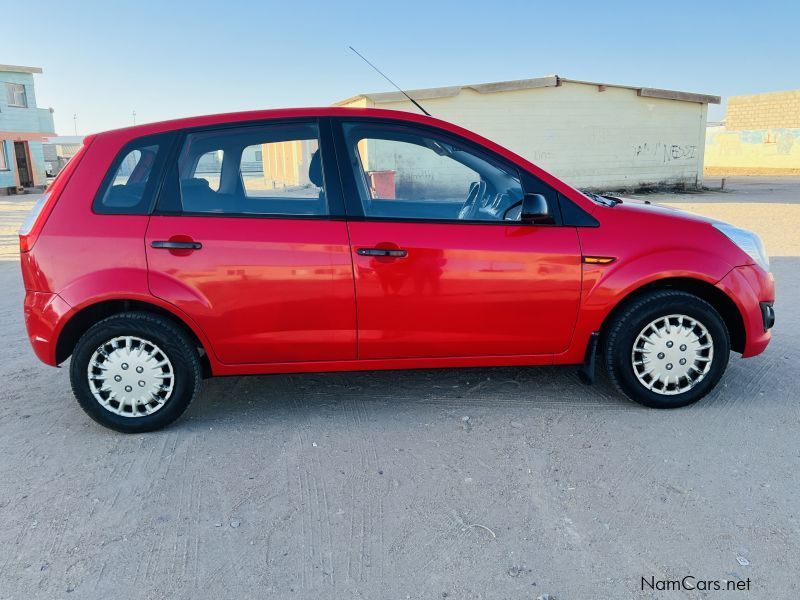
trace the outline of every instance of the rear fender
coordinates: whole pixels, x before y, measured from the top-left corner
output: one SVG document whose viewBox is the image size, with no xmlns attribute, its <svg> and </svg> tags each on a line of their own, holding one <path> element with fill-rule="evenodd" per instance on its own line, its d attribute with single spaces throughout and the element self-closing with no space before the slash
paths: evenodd
<svg viewBox="0 0 800 600">
<path fill-rule="evenodd" d="M 84 296 L 92 299 L 72 305 L 64 297 L 65 305 L 70 308 L 58 317 L 54 331 L 54 343 L 51 351 L 52 359 L 44 362 L 55 365 L 55 350 L 57 346 L 57 341 L 70 320 L 82 311 L 109 301 L 131 301 L 153 306 L 169 313 L 189 328 L 202 345 L 206 353 L 213 372 L 217 372 L 220 364 L 214 352 L 210 341 L 204 332 L 190 316 L 175 306 L 151 294 L 129 290 L 125 292 L 113 292 L 97 293 L 92 296 Z"/>
</svg>

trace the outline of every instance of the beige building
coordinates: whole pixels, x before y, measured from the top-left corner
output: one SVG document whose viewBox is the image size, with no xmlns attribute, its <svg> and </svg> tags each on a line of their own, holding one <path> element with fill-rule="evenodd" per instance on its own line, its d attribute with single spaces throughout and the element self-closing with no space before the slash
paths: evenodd
<svg viewBox="0 0 800 600">
<path fill-rule="evenodd" d="M 604 191 L 653 187 L 694 187 L 702 184 L 704 141 L 708 103 L 720 103 L 720 97 L 693 93 L 571 80 L 554 75 L 535 79 L 413 90 L 407 92 L 434 116 L 474 131 L 514 151 L 541 167 L 577 187 Z M 359 95 L 337 103 L 341 106 L 384 108 L 417 112 L 416 108 L 398 92 Z"/>
<path fill-rule="evenodd" d="M 710 174 L 800 174 L 800 90 L 788 91 L 729 97 L 725 124 L 708 128 L 706 135 L 706 172 Z"/>
</svg>

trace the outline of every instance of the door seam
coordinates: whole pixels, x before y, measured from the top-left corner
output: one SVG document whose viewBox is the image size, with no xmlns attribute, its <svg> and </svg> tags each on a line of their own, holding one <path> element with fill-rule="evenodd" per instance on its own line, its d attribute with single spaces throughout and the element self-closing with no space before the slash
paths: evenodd
<svg viewBox="0 0 800 600">
<path fill-rule="evenodd" d="M 351 265 L 351 270 L 355 315 L 355 323 L 356 345 L 355 360 L 360 360 L 360 339 L 358 301 L 356 281 L 356 270 L 355 261 L 353 255 L 353 247 L 349 229 L 349 221 L 345 220 L 345 225 L 347 234 L 349 254 Z"/>
</svg>

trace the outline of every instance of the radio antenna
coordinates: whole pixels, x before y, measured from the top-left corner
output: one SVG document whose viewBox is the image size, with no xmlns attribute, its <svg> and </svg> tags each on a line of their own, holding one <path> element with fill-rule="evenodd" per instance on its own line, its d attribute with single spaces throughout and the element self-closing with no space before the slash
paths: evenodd
<svg viewBox="0 0 800 600">
<path fill-rule="evenodd" d="M 393 81 L 380 70 L 353 47 L 352 46 L 348 46 L 351 51 L 352 51 L 392 85 L 423 113 L 427 116 L 431 116 L 419 103 L 412 98 Z"/>
</svg>

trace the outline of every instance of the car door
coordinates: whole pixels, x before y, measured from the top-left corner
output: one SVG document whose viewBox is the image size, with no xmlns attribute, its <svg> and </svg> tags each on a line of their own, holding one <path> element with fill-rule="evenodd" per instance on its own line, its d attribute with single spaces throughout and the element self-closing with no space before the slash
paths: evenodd
<svg viewBox="0 0 800 600">
<path fill-rule="evenodd" d="M 344 360 L 356 358 L 356 332 L 352 264 L 338 178 L 327 121 L 278 122 L 186 132 L 166 176 L 156 213 L 151 216 L 146 235 L 150 292 L 180 308 L 204 330 L 219 361 L 230 364 Z"/>
<path fill-rule="evenodd" d="M 581 257 L 576 228 L 551 224 L 533 225 L 519 221 L 524 192 L 544 193 L 555 210 L 558 196 L 552 188 L 528 175 L 522 178 L 517 167 L 459 138 L 425 126 L 354 118 L 336 123 L 337 146 L 349 216 L 348 224 L 354 268 L 358 319 L 358 353 L 360 359 L 487 356 L 494 355 L 548 355 L 566 350 L 577 317 L 581 280 Z"/>
</svg>

